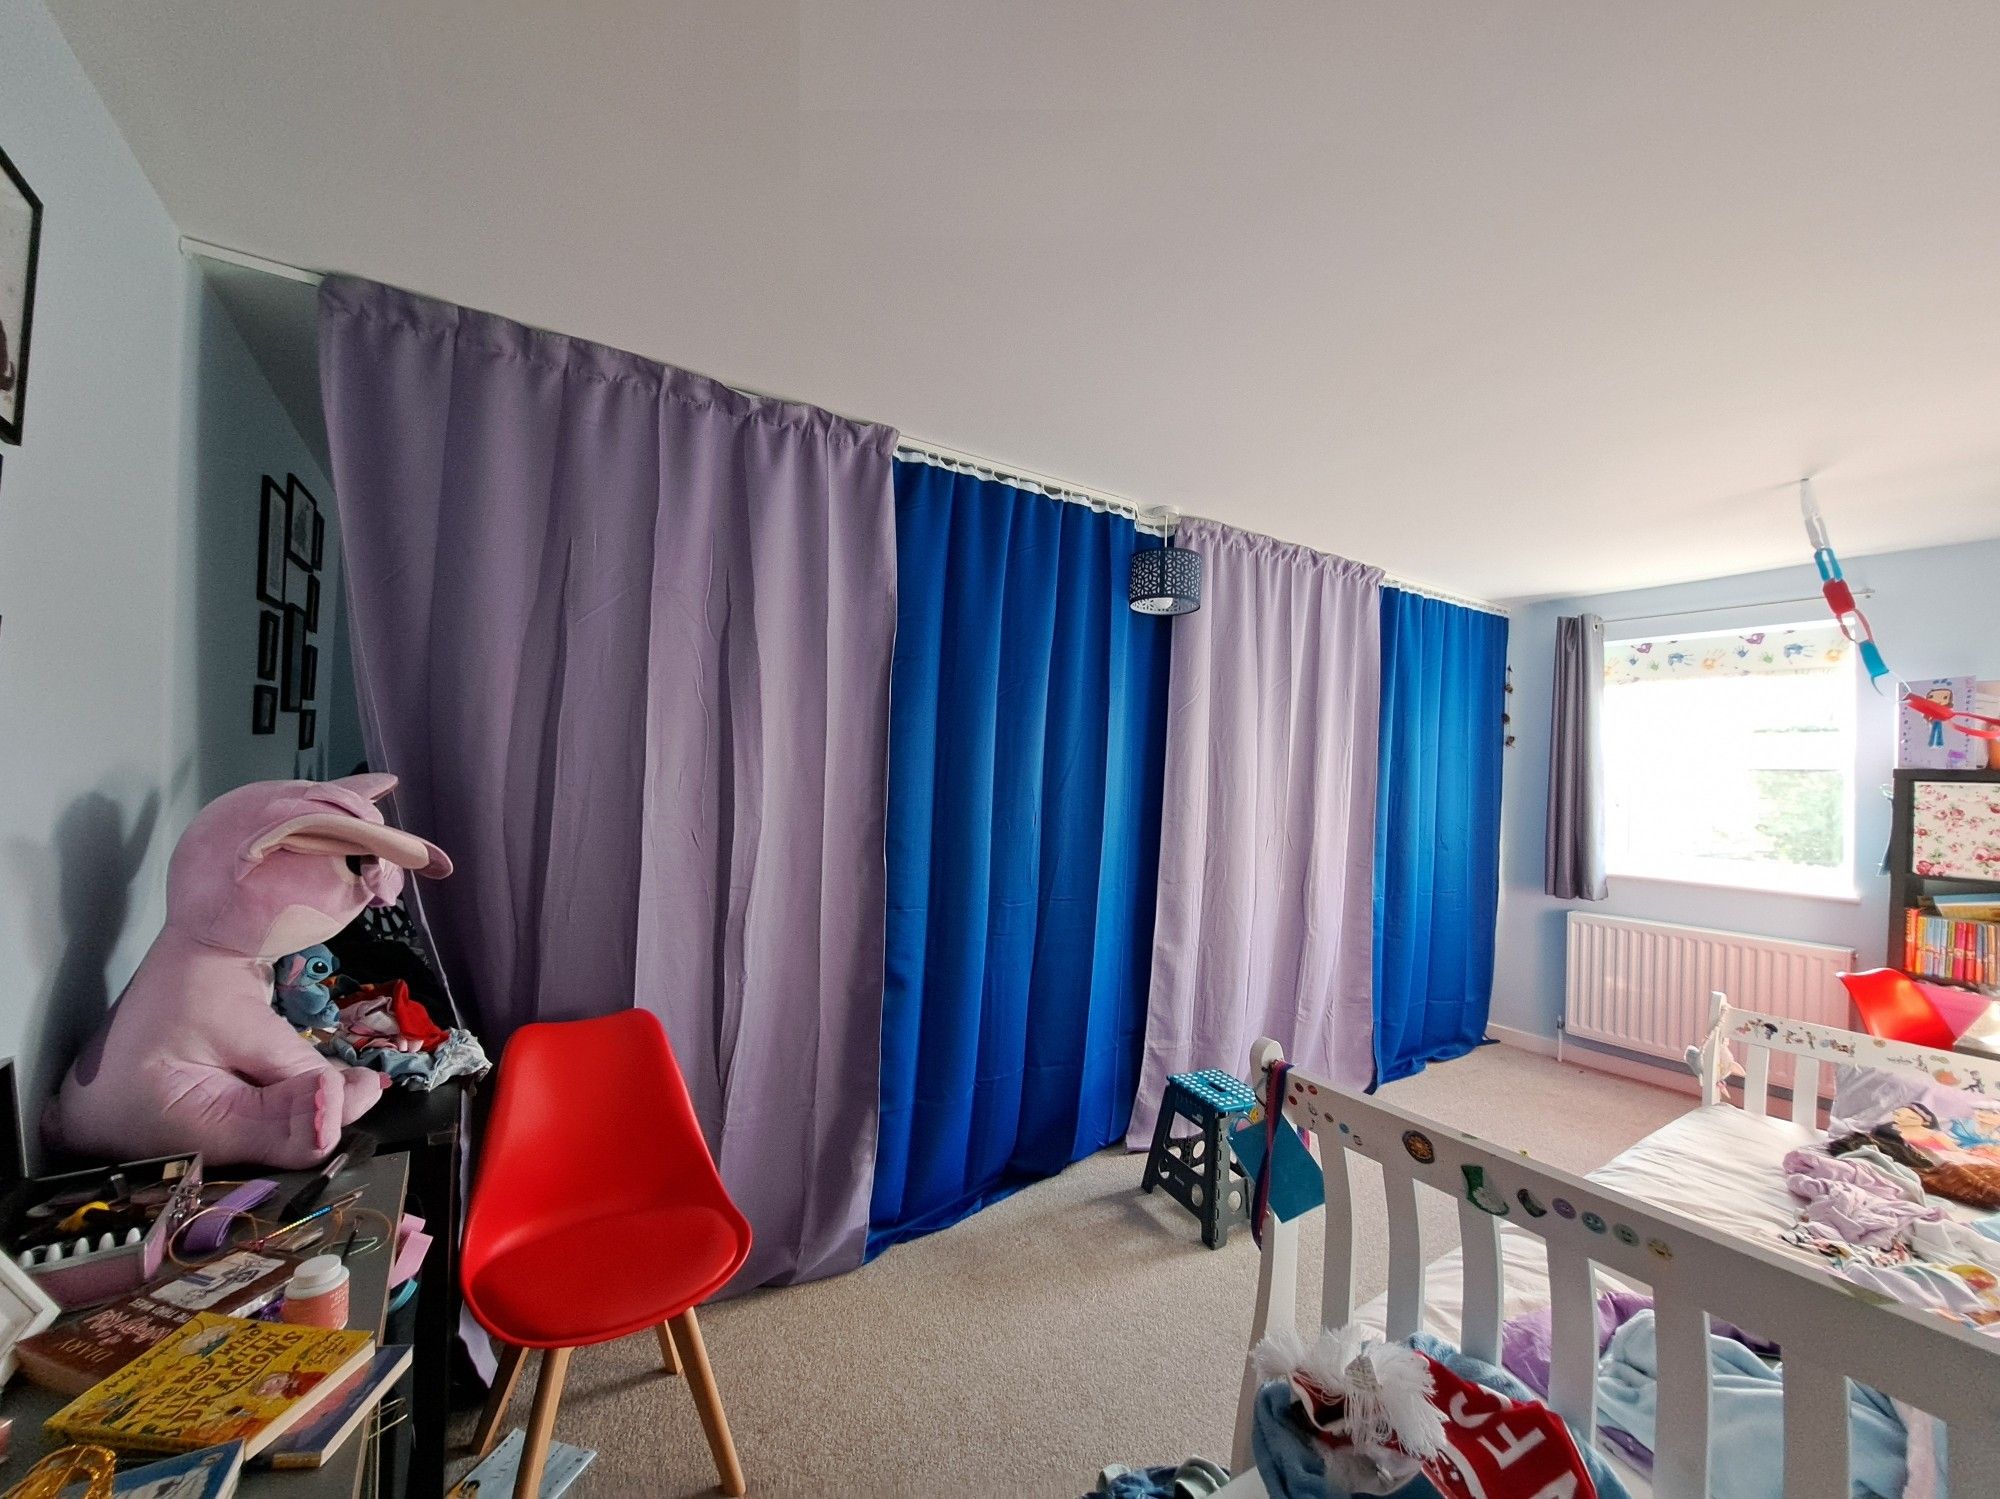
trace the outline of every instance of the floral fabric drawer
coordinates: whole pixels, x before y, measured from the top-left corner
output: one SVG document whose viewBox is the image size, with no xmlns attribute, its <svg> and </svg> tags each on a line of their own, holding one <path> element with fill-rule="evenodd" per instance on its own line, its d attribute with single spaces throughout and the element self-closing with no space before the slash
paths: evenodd
<svg viewBox="0 0 2000 1499">
<path fill-rule="evenodd" d="M 2000 880 L 2000 783 L 1917 782 L 1913 789 L 1912 872 L 1924 876 Z"/>
</svg>

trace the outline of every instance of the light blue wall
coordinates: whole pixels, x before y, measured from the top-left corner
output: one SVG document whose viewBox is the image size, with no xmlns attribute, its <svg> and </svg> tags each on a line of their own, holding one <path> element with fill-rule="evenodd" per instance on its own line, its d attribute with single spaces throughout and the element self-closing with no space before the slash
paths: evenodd
<svg viewBox="0 0 2000 1499">
<path fill-rule="evenodd" d="M 1492 1022 L 1551 1038 L 1562 1010 L 1565 914 L 1570 908 L 1854 947 L 1870 967 L 1884 958 L 1888 881 L 1878 873 L 1889 830 L 1889 806 L 1881 793 L 1893 767 L 1894 704 L 1860 682 L 1857 718 L 1857 857 L 1859 901 L 1842 901 L 1613 878 L 1606 902 L 1563 902 L 1543 895 L 1543 842 L 1547 795 L 1554 623 L 1557 616 L 1587 611 L 1629 623 L 1607 624 L 1607 638 L 1824 619 L 1820 603 L 1771 607 L 1761 601 L 1817 597 L 1818 575 L 1808 561 L 1797 567 L 1676 586 L 1542 602 L 1514 608 L 1509 648 L 1515 689 L 1511 704 L 1516 744 L 1508 753 L 1503 784 L 1502 885 Z M 1842 560 L 1850 583 L 1876 591 L 1863 605 L 1891 667 L 1907 677 L 1961 674 L 2000 678 L 2000 540 Z M 1830 516 L 1834 542 L 1839 543 L 1839 518 Z"/>
<path fill-rule="evenodd" d="M 297 471 L 327 500 L 331 493 L 223 311 L 177 251 L 177 232 L 40 0 L 0 0 L 0 144 L 44 202 L 44 228 L 22 446 L 0 446 L 0 989 L 0 1055 L 18 1058 L 31 1112 L 117 992 L 161 923 L 165 860 L 188 817 L 211 794 L 247 779 L 292 774 L 295 739 L 249 734 L 256 641 L 254 582 L 259 474 Z M 323 608 L 340 590 L 329 576 Z"/>
</svg>

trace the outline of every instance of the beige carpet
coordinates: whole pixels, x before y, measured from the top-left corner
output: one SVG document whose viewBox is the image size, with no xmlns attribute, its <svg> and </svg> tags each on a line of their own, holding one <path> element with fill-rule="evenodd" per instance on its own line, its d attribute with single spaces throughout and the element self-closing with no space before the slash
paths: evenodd
<svg viewBox="0 0 2000 1499">
<path fill-rule="evenodd" d="M 1202 1249 L 1192 1217 L 1162 1195 L 1138 1192 L 1143 1157 L 1109 1150 L 946 1231 L 895 1249 L 857 1272 L 808 1285 L 760 1292 L 702 1312 L 707 1341 L 753 1495 L 1078 1496 L 1103 1464 L 1175 1461 L 1197 1453 L 1225 1462 L 1255 1280 L 1256 1252 L 1245 1231 L 1216 1253 Z M 1494 1045 L 1384 1090 L 1397 1103 L 1573 1171 L 1587 1171 L 1693 1105 L 1693 1098 Z M 664 1378 L 649 1335 L 576 1354 L 556 1436 L 601 1453 L 575 1492 L 588 1496 L 710 1493 L 714 1474 L 683 1382 Z M 1442 1253 L 1456 1242 L 1455 1205 L 1439 1193 L 1424 1193 L 1426 1242 Z M 1385 1239 L 1380 1231 L 1362 1234 L 1358 1296 L 1371 1298 L 1385 1287 Z M 1317 1318 L 1318 1228 L 1304 1235 L 1302 1313 Z M 525 1376 L 510 1419 L 525 1423 L 531 1379 Z"/>
</svg>

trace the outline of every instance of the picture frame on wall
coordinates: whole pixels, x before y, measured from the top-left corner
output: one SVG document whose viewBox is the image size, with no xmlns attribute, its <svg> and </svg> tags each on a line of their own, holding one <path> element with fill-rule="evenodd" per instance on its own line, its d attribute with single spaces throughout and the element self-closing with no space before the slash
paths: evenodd
<svg viewBox="0 0 2000 1499">
<path fill-rule="evenodd" d="M 308 574 L 306 581 L 304 608 L 307 629 L 316 632 L 319 628 L 320 592 L 320 583 L 318 574 Z"/>
<path fill-rule="evenodd" d="M 309 703 L 316 699 L 317 677 L 317 668 L 319 653 L 318 648 L 309 644 L 305 647 L 303 656 L 301 694 L 302 701 Z"/>
<path fill-rule="evenodd" d="M 307 631 L 304 626 L 304 611 L 298 605 L 286 607 L 283 618 L 283 665 L 280 682 L 280 706 L 283 711 L 296 712 L 304 705 L 304 667 Z"/>
<path fill-rule="evenodd" d="M 278 690 L 274 685 L 260 684 L 253 688 L 252 735 L 272 735 L 275 731 L 278 708 Z"/>
<path fill-rule="evenodd" d="M 285 604 L 286 561 L 285 546 L 288 528 L 288 513 L 285 495 L 273 479 L 267 475 L 262 480 L 258 567 L 256 594 L 262 602 L 281 607 Z"/>
<path fill-rule="evenodd" d="M 316 741 L 316 710 L 306 709 L 299 713 L 297 748 L 302 751 L 314 749 Z"/>
<path fill-rule="evenodd" d="M 276 679 L 280 656 L 281 638 L 281 628 L 278 614 L 269 610 L 260 610 L 257 661 L 257 675 L 260 680 L 272 681 Z"/>
<path fill-rule="evenodd" d="M 316 571 L 323 568 L 324 562 L 325 518 L 323 513 L 318 511 L 315 505 L 314 523 L 312 543 L 312 566 Z"/>
<path fill-rule="evenodd" d="M 22 438 L 43 206 L 4 150 L 0 150 L 0 441 L 18 445 Z"/>
<path fill-rule="evenodd" d="M 307 569 L 315 568 L 314 539 L 319 527 L 317 502 L 296 474 L 287 473 L 288 520 L 287 551 L 291 557 Z"/>
</svg>

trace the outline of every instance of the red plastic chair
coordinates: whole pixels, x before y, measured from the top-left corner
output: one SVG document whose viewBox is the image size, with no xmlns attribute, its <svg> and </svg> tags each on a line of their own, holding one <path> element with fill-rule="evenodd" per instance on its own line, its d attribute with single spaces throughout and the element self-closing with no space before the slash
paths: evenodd
<svg viewBox="0 0 2000 1499">
<path fill-rule="evenodd" d="M 1952 1050 L 1957 1037 L 1915 980 L 1899 970 L 1885 968 L 1839 975 L 1861 1016 L 1863 1027 L 1869 1035 L 1948 1052 Z"/>
<path fill-rule="evenodd" d="M 503 1058 L 461 1257 L 463 1293 L 474 1318 L 502 1344 L 501 1363 L 475 1438 L 481 1456 L 492 1448 L 528 1349 L 545 1349 L 515 1490 L 520 1499 L 537 1497 L 571 1350 L 654 1328 L 668 1375 L 686 1373 L 725 1495 L 743 1495 L 744 1481 L 693 1309 L 741 1268 L 751 1245 L 751 1228 L 724 1190 L 661 1025 L 649 1011 L 633 1010 L 598 1019 L 525 1025 L 512 1037 Z"/>
</svg>

